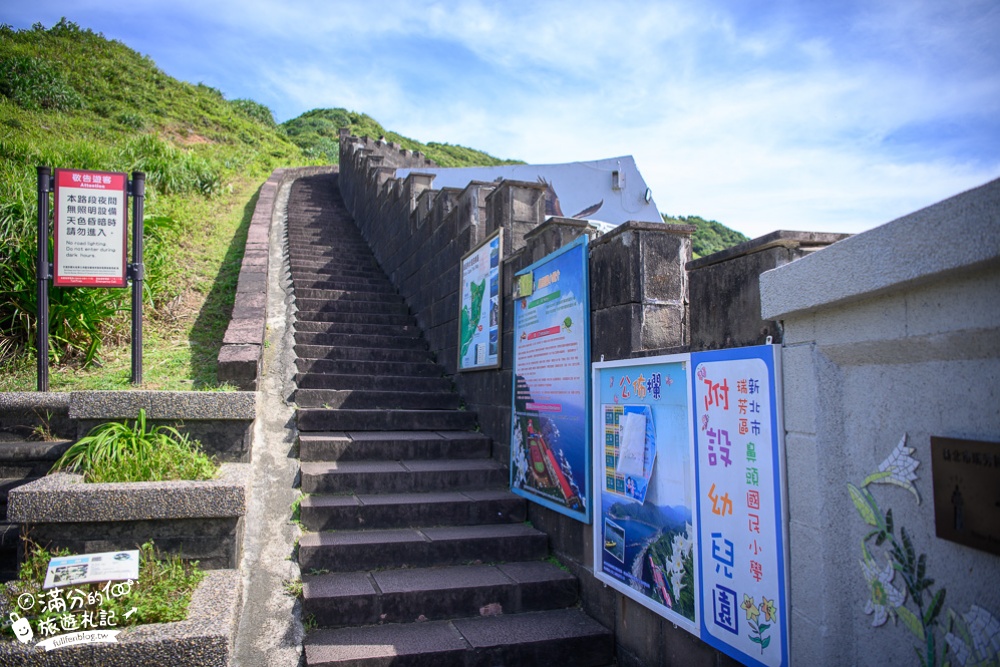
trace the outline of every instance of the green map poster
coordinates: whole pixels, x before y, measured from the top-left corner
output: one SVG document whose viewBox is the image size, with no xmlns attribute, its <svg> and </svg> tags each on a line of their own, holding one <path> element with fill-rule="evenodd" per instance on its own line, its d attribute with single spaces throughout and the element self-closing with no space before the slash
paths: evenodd
<svg viewBox="0 0 1000 667">
<path fill-rule="evenodd" d="M 500 368 L 502 305 L 500 299 L 500 264 L 502 244 L 502 229 L 497 232 L 464 256 L 461 263 L 459 295 L 460 299 L 458 370 L 463 371 Z"/>
</svg>

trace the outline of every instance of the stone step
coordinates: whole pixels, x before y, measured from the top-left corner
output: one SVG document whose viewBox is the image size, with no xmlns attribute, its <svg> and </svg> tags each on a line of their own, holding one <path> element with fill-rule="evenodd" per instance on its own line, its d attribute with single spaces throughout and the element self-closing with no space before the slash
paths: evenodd
<svg viewBox="0 0 1000 667">
<path fill-rule="evenodd" d="M 449 379 L 441 377 L 421 377 L 385 375 L 345 374 L 324 374 L 314 373 L 296 373 L 295 380 L 298 389 L 320 389 L 366 391 L 421 392 L 452 392 L 452 383 Z"/>
<path fill-rule="evenodd" d="M 353 313 L 342 313 L 307 311 L 299 311 L 296 315 L 297 320 L 320 322 L 338 322 L 356 324 L 372 324 L 394 326 L 414 326 L 414 318 L 409 315 L 396 315 Z"/>
<path fill-rule="evenodd" d="M 305 642 L 305 656 L 308 667 L 381 667 L 385 666 L 482 667 L 506 666 L 513 667 L 546 666 L 601 667 L 613 663 L 614 642 L 612 633 L 578 609 L 569 609 L 420 623 L 379 625 L 336 629 L 321 629 L 308 633 Z"/>
<path fill-rule="evenodd" d="M 401 431 L 422 430 L 439 431 L 472 430 L 478 425 L 476 415 L 472 412 L 456 410 L 384 410 L 300 408 L 296 411 L 297 425 L 300 431 Z"/>
<path fill-rule="evenodd" d="M 299 544 L 299 562 L 302 572 L 324 569 L 331 571 L 345 572 L 393 567 L 426 567 L 438 565 L 465 564 L 472 562 L 502 562 L 540 560 L 548 555 L 548 539 L 546 534 L 524 524 L 498 524 L 494 525 L 458 526 L 307 533 L 301 536 Z"/>
<path fill-rule="evenodd" d="M 368 292 L 353 290 L 331 290 L 300 288 L 295 291 L 296 298 L 309 299 L 321 299 L 327 301 L 352 301 L 398 303 L 404 303 L 403 298 L 397 294 L 374 291 Z"/>
<path fill-rule="evenodd" d="M 400 349 L 427 350 L 427 344 L 424 339 L 413 336 L 380 335 L 362 334 L 342 334 L 321 332 L 295 331 L 295 342 L 299 344 L 345 347 L 372 347 Z"/>
<path fill-rule="evenodd" d="M 69 440 L 55 440 L 53 441 L 0 441 L 0 465 L 9 463 L 15 465 L 34 464 L 46 461 L 50 467 L 73 443 Z M 47 467 L 41 474 L 48 472 Z"/>
<path fill-rule="evenodd" d="M 370 254 L 352 253 L 347 253 L 342 249 L 336 246 L 327 248 L 319 245 L 310 245 L 308 246 L 289 246 L 288 251 L 288 256 L 291 261 L 322 262 L 335 261 L 340 268 L 352 270 L 373 270 L 382 271 L 381 267 Z"/>
<path fill-rule="evenodd" d="M 443 375 L 440 367 L 428 360 L 414 363 L 398 362 L 354 361 L 302 358 L 298 358 L 295 363 L 301 373 L 320 373 L 338 375 L 342 374 L 355 375 L 389 375 L 405 377 L 426 377 L 439 378 Z"/>
<path fill-rule="evenodd" d="M 310 531 L 416 527 L 435 525 L 464 526 L 523 522 L 526 518 L 526 501 L 504 489 L 494 490 L 476 490 L 427 493 L 384 493 L 345 495 L 310 495 L 303 497 L 300 506 L 301 521 Z"/>
<path fill-rule="evenodd" d="M 380 269 L 367 269 L 361 270 L 339 267 L 333 262 L 325 263 L 306 262 L 301 260 L 294 260 L 289 263 L 292 274 L 305 273 L 313 273 L 326 275 L 333 279 L 345 279 L 363 281 L 387 281 L 388 279 Z"/>
<path fill-rule="evenodd" d="M 406 325 L 402 326 L 390 325 L 360 324 L 336 322 L 311 322 L 301 321 L 295 323 L 295 331 L 300 332 L 325 333 L 347 335 L 376 336 L 388 336 L 414 338 L 422 338 L 423 333 L 417 325 Z"/>
<path fill-rule="evenodd" d="M 366 266 L 347 264 L 340 257 L 313 259 L 289 256 L 289 264 L 292 269 L 299 268 L 309 269 L 317 273 L 327 273 L 331 275 L 348 276 L 355 276 L 365 278 L 374 278 L 385 279 L 385 273 L 376 266 Z"/>
<path fill-rule="evenodd" d="M 402 349 L 375 347 L 343 347 L 323 345 L 295 344 L 294 349 L 299 358 L 340 360 L 345 361 L 405 362 L 412 363 L 431 360 L 430 351 L 418 349 Z"/>
<path fill-rule="evenodd" d="M 312 615 L 320 627 L 341 627 L 347 625 L 372 625 L 382 623 L 409 623 L 418 621 L 476 617 L 482 613 L 509 614 L 568 608 L 578 602 L 578 583 L 574 577 L 554 564 L 542 561 L 488 565 L 467 565 L 430 568 L 394 569 L 371 572 L 338 573 L 303 576 L 303 615 Z"/>
<path fill-rule="evenodd" d="M 352 432 L 334 431 L 332 432 L 300 433 L 299 438 L 299 457 L 302 462 L 325 461 L 444 459 L 469 459 L 490 457 L 492 439 L 480 433 L 465 431 L 366 431 Z"/>
<path fill-rule="evenodd" d="M 312 281 L 322 281 L 321 287 L 330 289 L 364 291 L 380 291 L 392 293 L 397 293 L 388 279 L 371 279 L 356 277 L 348 277 L 332 275 L 328 273 L 318 273 L 306 271 L 299 269 L 292 269 L 290 273 L 294 286 L 301 280 Z"/>
<path fill-rule="evenodd" d="M 340 258 L 346 263 L 369 266 L 379 266 L 363 241 L 345 239 L 346 232 L 338 232 L 340 237 L 332 239 L 330 243 L 322 243 L 314 239 L 306 243 L 307 238 L 314 235 L 303 233 L 295 232 L 293 242 L 288 243 L 289 258 L 322 259 L 335 259 Z"/>
<path fill-rule="evenodd" d="M 387 282 L 382 284 L 374 283 L 369 285 L 353 286 L 342 281 L 333 281 L 323 274 L 313 274 L 303 273 L 298 275 L 292 275 L 293 289 L 297 291 L 304 288 L 309 289 L 324 289 L 344 291 L 368 291 L 393 294 L 398 294 L 392 284 Z"/>
<path fill-rule="evenodd" d="M 396 390 L 388 391 L 353 389 L 322 389 L 300 388 L 293 392 L 292 401 L 301 407 L 311 407 L 373 409 L 397 409 L 414 410 L 418 409 L 437 410 L 449 410 L 459 408 L 461 402 L 459 396 L 452 391 L 436 392 L 407 390 L 407 391 Z M 405 387 L 406 380 L 399 383 Z"/>
<path fill-rule="evenodd" d="M 500 487 L 507 483 L 508 473 L 493 459 L 419 460 L 387 461 L 382 460 L 321 462 L 305 462 L 301 464 L 301 489 L 303 493 L 411 493 L 473 490 Z"/>
<path fill-rule="evenodd" d="M 343 313 L 379 314 L 394 315 L 408 315 L 409 311 L 405 302 L 400 301 L 394 302 L 378 301 L 344 300 L 328 300 L 296 297 L 296 305 L 300 311 Z"/>
</svg>

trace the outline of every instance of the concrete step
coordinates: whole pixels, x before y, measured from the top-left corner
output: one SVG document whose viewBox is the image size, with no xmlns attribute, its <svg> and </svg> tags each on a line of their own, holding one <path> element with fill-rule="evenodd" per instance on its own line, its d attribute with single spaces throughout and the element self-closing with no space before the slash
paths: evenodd
<svg viewBox="0 0 1000 667">
<path fill-rule="evenodd" d="M 296 374 L 295 381 L 299 389 L 320 389 L 361 391 L 426 392 L 432 393 L 452 391 L 452 383 L 448 378 L 393 376 L 371 376 L 360 374 L 324 374 L 312 372 Z"/>
<path fill-rule="evenodd" d="M 477 424 L 476 415 L 472 412 L 456 410 L 384 410 L 300 408 L 296 411 L 297 425 L 300 431 L 414 431 L 419 430 L 440 431 L 473 430 Z"/>
<path fill-rule="evenodd" d="M 408 306 L 402 300 L 392 301 L 333 300 L 305 298 L 296 297 L 296 304 L 299 311 L 342 313 L 383 314 L 390 315 L 409 315 Z"/>
<path fill-rule="evenodd" d="M 300 288 L 295 291 L 296 298 L 309 299 L 319 299 L 332 302 L 337 301 L 352 301 L 398 303 L 404 303 L 402 297 L 397 294 L 374 291 L 368 292 L 353 290 L 331 290 Z"/>
<path fill-rule="evenodd" d="M 324 289 L 348 291 L 354 290 L 363 291 L 370 291 L 397 294 L 395 287 L 390 283 L 352 286 L 341 281 L 334 281 L 324 274 L 312 274 L 303 272 L 297 275 L 292 273 L 293 290 L 305 289 Z"/>
<path fill-rule="evenodd" d="M 316 244 L 303 245 L 302 241 L 310 234 L 303 230 L 292 230 L 296 237 L 296 242 L 288 246 L 288 253 L 290 257 L 299 257 L 304 259 L 319 258 L 331 259 L 336 258 L 342 258 L 346 262 L 371 266 L 378 266 L 378 262 L 372 257 L 370 252 L 348 254 L 334 246 L 326 248 Z M 364 242 L 360 235 L 356 235 L 353 240 L 347 239 L 347 231 L 342 232 L 344 240 L 353 245 Z"/>
<path fill-rule="evenodd" d="M 354 313 L 299 311 L 296 315 L 297 319 L 302 321 L 325 322 L 337 322 L 355 324 L 371 324 L 393 326 L 414 326 L 414 319 L 409 315 L 397 315 Z"/>
<path fill-rule="evenodd" d="M 491 450 L 491 439 L 481 433 L 464 431 L 367 431 L 351 432 L 336 431 L 332 432 L 304 433 L 299 434 L 299 457 L 302 462 L 327 461 L 384 460 L 439 459 L 462 459 L 489 458 Z"/>
<path fill-rule="evenodd" d="M 386 279 L 385 273 L 376 266 L 363 266 L 355 264 L 345 264 L 341 257 L 311 259 L 289 256 L 289 267 L 308 269 L 316 273 L 324 273 L 341 276 L 355 276 L 363 278 L 369 278 Z"/>
<path fill-rule="evenodd" d="M 296 332 L 324 333 L 346 335 L 371 336 L 386 336 L 416 338 L 422 338 L 423 334 L 420 328 L 415 325 L 406 325 L 402 326 L 390 325 L 363 324 L 336 322 L 314 322 L 300 321 L 295 323 Z"/>
<path fill-rule="evenodd" d="M 295 342 L 299 344 L 312 345 L 346 347 L 378 347 L 400 349 L 408 349 L 427 350 L 427 344 L 424 339 L 414 336 L 377 335 L 367 334 L 345 334 L 321 332 L 295 331 Z"/>
<path fill-rule="evenodd" d="M 407 390 L 393 390 L 335 389 L 300 388 L 293 392 L 292 401 L 301 407 L 313 407 L 367 409 L 442 410 L 456 409 L 461 405 L 460 397 L 452 391 L 436 392 L 413 390 L 407 386 L 405 379 L 400 382 L 400 387 L 407 387 Z"/>
<path fill-rule="evenodd" d="M 545 534 L 523 524 L 499 524 L 495 525 L 459 526 L 308 533 L 303 534 L 299 543 L 299 564 L 303 572 L 322 569 L 339 572 L 345 572 L 393 567 L 423 567 L 480 562 L 503 562 L 540 560 L 548 555 L 548 539 Z"/>
<path fill-rule="evenodd" d="M 526 518 L 526 501 L 504 489 L 494 490 L 477 490 L 424 493 L 382 493 L 347 495 L 310 495 L 303 497 L 300 506 L 301 521 L 310 531 L 416 527 L 434 525 L 447 525 L 464 526 L 523 522 Z"/>
<path fill-rule="evenodd" d="M 303 614 L 313 616 L 320 627 L 341 627 L 347 625 L 368 625 L 472 617 L 480 616 L 483 610 L 494 613 L 511 614 L 568 608 L 578 602 L 578 582 L 574 577 L 554 564 L 542 561 L 532 561 L 490 565 L 471 565 L 326 574 L 303 577 Z"/>
<path fill-rule="evenodd" d="M 400 349 L 380 347 L 342 347 L 326 345 L 295 344 L 294 349 L 297 356 L 301 358 L 338 360 L 339 361 L 359 361 L 416 363 L 431 360 L 430 351 L 423 349 Z"/>
<path fill-rule="evenodd" d="M 310 667 L 370 667 L 381 666 L 486 667 L 507 666 L 511 667 L 548 666 L 601 667 L 613 663 L 614 639 L 610 632 L 578 609 L 570 609 L 517 614 L 506 614 L 476 618 L 409 624 L 394 624 L 318 630 L 308 633 L 305 643 L 306 664 Z"/>
<path fill-rule="evenodd" d="M 429 360 L 411 363 L 401 362 L 391 362 L 336 360 L 303 358 L 301 357 L 296 360 L 297 367 L 301 373 L 320 373 L 338 375 L 342 374 L 355 375 L 370 375 L 381 374 L 404 377 L 423 377 L 440 378 L 442 374 L 441 368 Z"/>
<path fill-rule="evenodd" d="M 305 462 L 301 464 L 301 489 L 303 493 L 411 493 L 487 489 L 505 486 L 509 475 L 497 462 L 490 459 L 444 460 L 370 461 Z"/>
<path fill-rule="evenodd" d="M 382 280 L 353 277 L 338 276 L 327 273 L 319 273 L 309 272 L 298 269 L 291 269 L 290 274 L 294 284 L 299 281 L 321 281 L 322 285 L 317 286 L 329 289 L 364 291 L 381 291 L 389 293 L 396 293 L 395 289 L 387 279 Z M 309 285 L 316 288 L 316 285 Z"/>
</svg>

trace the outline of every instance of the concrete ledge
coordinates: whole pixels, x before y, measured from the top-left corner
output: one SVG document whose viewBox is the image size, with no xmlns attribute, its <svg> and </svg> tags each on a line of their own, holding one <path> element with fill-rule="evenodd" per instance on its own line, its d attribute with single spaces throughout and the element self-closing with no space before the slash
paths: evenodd
<svg viewBox="0 0 1000 667">
<path fill-rule="evenodd" d="M 876 295 L 929 280 L 935 276 L 967 270 L 997 262 L 1000 245 L 1000 178 L 986 184 L 837 243 L 810 256 L 760 275 L 762 315 L 766 319 L 785 319 L 790 315 Z"/>
<path fill-rule="evenodd" d="M 179 481 L 84 484 L 82 475 L 65 473 L 52 474 L 11 490 L 8 499 L 8 520 L 22 524 L 149 520 L 160 519 L 216 518 L 245 516 L 250 473 L 248 464 L 227 463 L 220 466 L 218 478 L 205 481 Z"/>
<path fill-rule="evenodd" d="M 227 667 L 231 661 L 240 608 L 242 587 L 239 572 L 235 570 L 215 570 L 207 574 L 192 596 L 186 620 L 173 623 L 152 624 L 125 628 L 117 638 L 119 643 L 71 646 L 48 652 L 10 640 L 0 642 L 0 664 L 16 667 L 49 667 L 73 665 L 83 667 Z M 2 609 L 5 619 L 10 610 Z"/>
<path fill-rule="evenodd" d="M 261 187 L 248 231 L 246 245 L 239 275 L 233 312 L 218 356 L 217 379 L 221 382 L 228 382 L 246 391 L 255 391 L 258 387 L 266 318 L 266 294 L 268 282 L 268 251 L 275 204 L 280 189 L 286 183 L 305 176 L 336 171 L 336 166 L 284 168 L 276 169 Z"/>
<path fill-rule="evenodd" d="M 850 234 L 825 233 L 779 230 L 688 262 L 685 267 L 687 271 L 692 271 L 734 259 L 738 257 L 764 251 L 776 247 L 794 248 L 805 250 L 822 248 L 850 237 Z"/>
<path fill-rule="evenodd" d="M 70 399 L 70 393 L 50 392 L 0 392 L 0 414 L 32 415 L 39 411 L 65 412 L 69 409 Z"/>
<path fill-rule="evenodd" d="M 145 409 L 147 419 L 160 420 L 210 419 L 215 420 L 254 420 L 256 416 L 256 395 L 252 392 L 145 391 L 79 391 L 70 393 L 69 418 L 83 420 L 137 418 L 140 409 Z"/>
</svg>

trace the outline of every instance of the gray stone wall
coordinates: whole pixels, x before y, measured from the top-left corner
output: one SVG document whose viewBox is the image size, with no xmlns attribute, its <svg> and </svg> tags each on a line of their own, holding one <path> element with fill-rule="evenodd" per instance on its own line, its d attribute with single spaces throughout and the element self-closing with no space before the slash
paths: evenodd
<svg viewBox="0 0 1000 667">
<path fill-rule="evenodd" d="M 690 315 L 691 351 L 699 351 L 765 344 L 767 337 L 772 337 L 774 342 L 780 342 L 782 335 L 780 321 L 764 320 L 761 315 L 759 277 L 763 272 L 788 264 L 849 236 L 845 234 L 836 234 L 788 231 L 777 231 L 725 250 L 687 263 L 686 267 L 690 288 L 690 301 L 692 305 Z"/>
<path fill-rule="evenodd" d="M 561 218 L 544 219 L 544 194 L 537 182 L 472 183 L 464 189 L 433 190 L 431 176 L 412 173 L 406 181 L 393 179 L 386 165 L 419 167 L 424 157 L 399 151 L 397 147 L 341 134 L 340 188 L 346 202 L 384 270 L 407 301 L 440 364 L 453 379 L 468 408 L 477 412 L 482 431 L 494 439 L 494 457 L 506 467 L 509 457 L 512 382 L 513 276 L 520 270 L 584 234 L 590 237 L 591 342 L 593 360 L 611 360 L 687 349 L 690 333 L 685 263 L 690 259 L 692 227 L 629 222 L 604 235 L 584 221 Z M 592 572 L 592 527 L 529 502 L 529 520 L 549 535 L 553 551 L 580 579 L 585 610 L 615 632 L 619 666 L 720 665 L 735 663 L 655 614 L 597 581 Z M 498 370 L 457 373 L 460 258 L 498 228 L 504 229 L 502 367 Z"/>
</svg>

